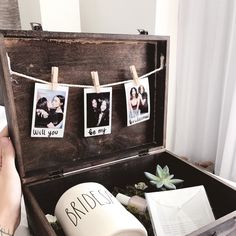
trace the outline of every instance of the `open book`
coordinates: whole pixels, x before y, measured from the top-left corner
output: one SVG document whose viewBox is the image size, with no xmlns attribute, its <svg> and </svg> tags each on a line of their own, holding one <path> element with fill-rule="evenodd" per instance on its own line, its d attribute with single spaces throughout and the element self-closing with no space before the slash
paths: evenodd
<svg viewBox="0 0 236 236">
<path fill-rule="evenodd" d="M 162 236 L 183 236 L 192 232 L 207 224 L 212 223 L 215 219 L 213 213 L 206 194 L 205 190 L 203 186 L 194 187 L 158 192 L 146 193 L 145 195 L 147 202 L 150 215 L 152 222 L 153 228 L 155 235 Z"/>
</svg>

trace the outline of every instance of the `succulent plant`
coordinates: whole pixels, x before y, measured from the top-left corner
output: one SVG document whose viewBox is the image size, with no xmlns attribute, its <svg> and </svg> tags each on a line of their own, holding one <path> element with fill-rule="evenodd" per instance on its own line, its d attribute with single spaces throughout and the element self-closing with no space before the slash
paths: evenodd
<svg viewBox="0 0 236 236">
<path fill-rule="evenodd" d="M 157 165 L 156 170 L 156 175 L 154 175 L 148 172 L 144 172 L 145 176 L 149 179 L 151 184 L 156 186 L 156 188 L 161 189 L 176 189 L 176 187 L 175 185 L 183 182 L 185 180 L 179 179 L 173 179 L 174 175 L 170 175 L 168 166 L 167 165 L 162 169 L 163 168 L 159 165 Z"/>
</svg>

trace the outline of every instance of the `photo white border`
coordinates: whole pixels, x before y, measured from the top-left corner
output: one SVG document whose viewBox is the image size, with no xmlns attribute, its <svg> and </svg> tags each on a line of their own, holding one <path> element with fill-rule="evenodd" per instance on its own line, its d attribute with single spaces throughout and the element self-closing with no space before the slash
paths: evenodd
<svg viewBox="0 0 236 236">
<path fill-rule="evenodd" d="M 136 124 L 150 119 L 150 97 L 149 82 L 148 77 L 144 77 L 146 78 L 140 79 L 140 84 L 140 85 L 138 85 L 135 84 L 134 81 L 129 82 L 124 84 L 125 88 L 126 100 L 127 118 L 127 126 L 135 125 Z M 145 90 L 145 91 L 147 94 L 147 100 L 148 108 L 148 112 L 147 112 L 143 114 L 139 114 L 133 118 L 130 118 L 130 109 L 129 105 L 130 95 L 130 91 L 133 87 L 137 89 L 137 93 L 139 86 L 142 85 L 144 86 Z"/>
<path fill-rule="evenodd" d="M 68 94 L 69 88 L 67 87 L 62 86 L 58 85 L 53 91 L 51 85 L 38 83 L 35 83 L 34 98 L 33 106 L 32 119 L 31 133 L 31 137 L 35 137 L 54 138 L 63 138 L 64 134 L 66 116 L 68 99 Z M 60 95 L 65 94 L 65 98 L 63 116 L 62 124 L 62 128 L 41 128 L 35 127 L 35 123 L 36 105 L 39 98 L 39 94 L 43 94 L 44 93 L 46 98 L 50 97 L 51 98 L 56 95 Z M 41 91 L 40 90 L 46 90 L 44 91 L 39 92 Z"/>
<path fill-rule="evenodd" d="M 111 133 L 112 114 L 112 87 L 108 87 L 106 88 L 100 88 L 100 93 L 96 93 L 95 89 L 93 88 L 85 88 L 84 91 L 84 136 L 86 137 L 90 137 L 109 134 Z M 93 95 L 99 98 L 100 98 L 102 93 L 109 93 L 109 124 L 108 126 L 90 127 L 86 127 L 88 126 L 87 121 L 87 113 L 88 109 L 87 104 L 88 104 L 87 99 L 87 94 L 95 94 Z"/>
</svg>

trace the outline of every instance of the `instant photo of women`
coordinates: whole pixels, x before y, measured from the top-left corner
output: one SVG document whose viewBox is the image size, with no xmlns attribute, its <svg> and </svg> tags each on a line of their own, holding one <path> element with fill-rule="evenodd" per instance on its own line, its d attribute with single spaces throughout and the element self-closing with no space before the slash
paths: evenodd
<svg viewBox="0 0 236 236">
<path fill-rule="evenodd" d="M 63 137 L 65 121 L 66 110 L 68 93 L 68 88 L 58 86 L 58 88 L 54 90 L 51 89 L 49 85 L 39 84 L 35 83 L 34 105 L 33 110 L 32 123 L 31 136 L 34 137 L 50 137 L 50 138 L 54 137 L 56 138 Z"/>
<path fill-rule="evenodd" d="M 140 84 L 139 85 L 135 85 L 133 81 L 125 84 L 126 101 L 127 107 L 127 126 L 133 125 L 147 120 L 150 118 L 150 106 L 149 85 L 148 78 L 145 78 L 140 80 Z"/>
<path fill-rule="evenodd" d="M 111 97 L 112 89 L 110 88 L 101 88 L 101 89 L 100 93 L 96 93 L 93 89 L 84 89 L 84 120 L 85 128 L 84 133 L 85 137 L 101 135 L 107 134 L 111 133 L 111 115 L 112 95 Z"/>
<path fill-rule="evenodd" d="M 62 124 L 64 113 L 64 107 L 65 97 L 62 95 L 56 95 L 52 98 L 52 102 L 45 97 L 40 97 L 37 102 L 36 106 L 35 123 L 35 127 L 37 127 L 42 128 L 40 127 L 49 128 L 62 128 Z"/>
</svg>

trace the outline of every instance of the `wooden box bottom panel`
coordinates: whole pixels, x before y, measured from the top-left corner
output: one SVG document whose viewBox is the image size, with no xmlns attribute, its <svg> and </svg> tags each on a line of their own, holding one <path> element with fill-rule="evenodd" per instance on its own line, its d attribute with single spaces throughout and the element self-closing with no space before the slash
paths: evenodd
<svg viewBox="0 0 236 236">
<path fill-rule="evenodd" d="M 88 171 L 82 171 L 79 173 L 65 177 L 30 185 L 24 187 L 26 205 L 29 221 L 29 225 L 35 236 L 47 235 L 52 236 L 56 235 L 44 217 L 45 214 L 54 214 L 55 205 L 62 194 L 71 187 L 77 184 L 85 182 L 95 182 L 103 184 L 108 189 L 112 192 L 115 186 L 122 188 L 127 185 L 133 185 L 141 181 L 147 180 L 144 175 L 144 171 L 155 173 L 157 163 L 163 167 L 168 164 L 171 174 L 175 175 L 176 178 L 180 178 L 184 180 L 184 183 L 182 187 L 189 187 L 193 186 L 204 185 L 214 214 L 217 219 L 235 210 L 236 210 L 236 191 L 203 171 L 187 163 L 167 152 L 161 152 L 155 154 L 138 157 L 134 159 L 130 159 L 119 163 L 113 164 L 100 168 L 94 168 Z M 150 191 L 155 191 L 155 189 L 150 189 Z"/>
</svg>

